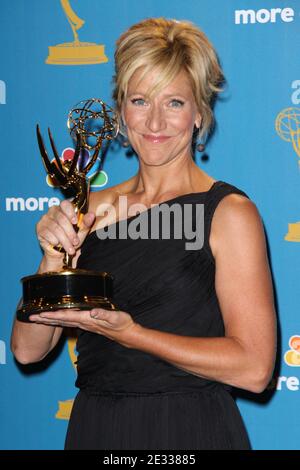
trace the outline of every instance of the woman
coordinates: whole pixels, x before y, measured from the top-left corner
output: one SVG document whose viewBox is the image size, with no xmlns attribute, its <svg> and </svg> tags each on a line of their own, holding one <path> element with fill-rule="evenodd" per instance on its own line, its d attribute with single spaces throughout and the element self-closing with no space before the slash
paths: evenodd
<svg viewBox="0 0 300 470">
<path fill-rule="evenodd" d="M 44 252 L 38 273 L 62 269 L 62 255 L 51 247 L 59 243 L 74 257 L 74 266 L 110 272 L 114 275 L 114 300 L 120 310 L 60 311 L 31 316 L 32 325 L 15 322 L 12 338 L 12 349 L 19 362 L 27 363 L 41 360 L 56 346 L 64 326 L 78 328 L 78 378 L 76 384 L 80 389 L 74 404 L 66 441 L 66 449 L 248 449 L 250 444 L 237 407 L 229 393 L 234 386 L 259 394 L 265 389 L 272 375 L 275 352 L 275 316 L 271 279 L 261 218 L 255 205 L 242 190 L 223 181 L 216 181 L 194 163 L 191 149 L 196 134 L 202 137 L 208 133 L 213 120 L 211 105 L 223 78 L 214 49 L 203 33 L 191 23 L 159 18 L 145 20 L 133 26 L 119 38 L 115 55 L 116 69 L 114 97 L 122 131 L 126 134 L 139 159 L 139 172 L 127 181 L 91 195 L 89 211 L 83 218 L 77 236 L 72 224 L 78 222 L 72 205 L 68 200 L 51 209 L 37 224 L 37 235 Z M 202 246 L 187 247 L 189 235 L 162 237 L 165 228 L 182 227 L 184 220 L 175 218 L 187 208 L 204 208 L 204 212 L 189 212 L 185 222 L 192 222 L 195 237 L 203 232 Z M 150 228 L 149 222 L 161 208 L 164 212 L 158 236 L 140 238 L 131 236 L 138 223 Z M 166 211 L 174 208 L 178 211 L 174 218 L 165 219 Z M 125 226 L 128 237 L 119 236 Z"/>
</svg>

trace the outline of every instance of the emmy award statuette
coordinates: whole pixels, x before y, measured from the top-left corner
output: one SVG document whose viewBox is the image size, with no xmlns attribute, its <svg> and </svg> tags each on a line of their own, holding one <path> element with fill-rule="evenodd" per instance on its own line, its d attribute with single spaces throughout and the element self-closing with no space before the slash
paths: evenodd
<svg viewBox="0 0 300 470">
<path fill-rule="evenodd" d="M 49 137 L 55 160 L 50 162 L 38 125 L 37 129 L 37 138 L 40 151 L 47 173 L 51 178 L 56 180 L 59 187 L 66 190 L 71 190 L 75 195 L 72 201 L 77 215 L 78 223 L 73 226 L 78 232 L 81 218 L 88 210 L 88 202 L 90 182 L 87 175 L 96 162 L 103 142 L 112 140 L 116 137 L 118 130 L 118 125 L 111 108 L 99 99 L 93 98 L 79 103 L 70 112 L 68 118 L 68 125 L 71 135 L 76 141 L 76 148 L 73 159 L 62 162 L 56 149 L 50 130 L 48 129 Z M 52 247 L 64 254 L 62 271 L 56 272 L 50 272 L 23 277 L 21 280 L 23 289 L 22 301 L 17 309 L 17 319 L 24 322 L 29 322 L 29 316 L 40 312 L 76 308 L 87 310 L 94 308 L 104 308 L 110 310 L 117 309 L 112 300 L 112 289 L 113 277 L 108 273 L 72 268 L 72 256 L 66 252 L 62 245 Z M 94 150 L 93 155 L 87 162 L 83 162 L 83 149 Z"/>
</svg>

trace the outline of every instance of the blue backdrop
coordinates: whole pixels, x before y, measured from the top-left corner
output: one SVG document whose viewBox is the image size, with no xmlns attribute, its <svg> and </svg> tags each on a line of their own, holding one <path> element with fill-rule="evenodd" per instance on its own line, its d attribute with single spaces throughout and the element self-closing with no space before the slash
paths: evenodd
<svg viewBox="0 0 300 470">
<path fill-rule="evenodd" d="M 34 366 L 20 367 L 15 361 L 9 349 L 10 333 L 16 304 L 21 295 L 20 277 L 36 272 L 42 254 L 35 236 L 35 224 L 50 205 L 58 203 L 62 193 L 48 185 L 36 143 L 35 126 L 38 121 L 46 137 L 46 127 L 51 126 L 58 149 L 66 155 L 72 143 L 66 127 L 67 113 L 74 104 L 83 99 L 98 96 L 111 105 L 111 85 L 115 39 L 134 22 L 150 16 L 192 20 L 207 34 L 218 52 L 227 81 L 227 87 L 215 109 L 217 128 L 207 147 L 208 159 L 197 155 L 197 162 L 209 175 L 233 184 L 244 190 L 258 206 L 266 229 L 274 283 L 280 331 L 277 367 L 270 388 L 261 395 L 239 393 L 238 402 L 254 449 L 299 449 L 300 338 L 298 284 L 300 273 L 300 216 L 299 212 L 300 188 L 300 77 L 298 52 L 300 47 L 300 5 L 298 1 L 248 0 L 172 0 L 113 0 L 109 3 L 98 0 L 0 0 L 0 89 L 1 183 L 0 190 L 1 244 L 0 387 L 0 449 L 62 449 L 71 402 L 75 395 L 74 343 L 67 340 L 50 360 Z M 95 181 L 93 190 L 114 185 L 132 176 L 137 170 L 136 158 L 126 156 L 126 150 L 115 145 L 108 152 L 103 171 Z M 81 29 L 72 29 L 67 18 Z"/>
</svg>

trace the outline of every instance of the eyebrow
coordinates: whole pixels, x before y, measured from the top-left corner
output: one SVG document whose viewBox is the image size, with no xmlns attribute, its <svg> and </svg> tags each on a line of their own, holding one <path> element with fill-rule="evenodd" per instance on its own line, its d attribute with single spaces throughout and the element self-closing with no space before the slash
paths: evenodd
<svg viewBox="0 0 300 470">
<path fill-rule="evenodd" d="M 170 94 L 165 95 L 162 97 L 166 98 L 175 97 L 175 96 L 179 98 L 179 97 L 183 99 L 188 99 L 188 98 L 184 96 L 179 93 L 172 93 Z M 147 95 L 141 92 L 140 92 L 136 91 L 138 92 L 133 92 L 127 95 L 129 97 L 133 95 L 138 95 L 147 96 Z"/>
</svg>

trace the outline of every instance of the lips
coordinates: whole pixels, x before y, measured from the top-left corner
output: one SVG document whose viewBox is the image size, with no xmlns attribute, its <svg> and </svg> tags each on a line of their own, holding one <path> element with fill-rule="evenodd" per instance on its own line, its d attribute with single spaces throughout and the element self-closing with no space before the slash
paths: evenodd
<svg viewBox="0 0 300 470">
<path fill-rule="evenodd" d="M 148 141 L 152 143 L 162 143 L 169 139 L 171 137 L 169 136 L 157 136 L 147 135 L 143 135 L 144 138 Z"/>
</svg>

